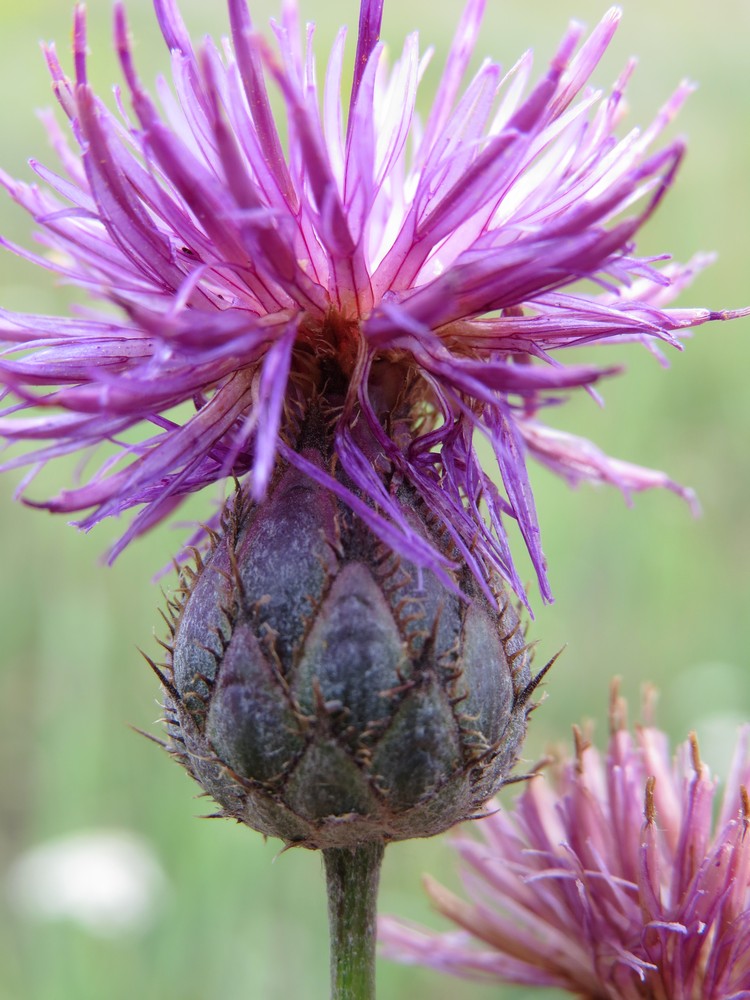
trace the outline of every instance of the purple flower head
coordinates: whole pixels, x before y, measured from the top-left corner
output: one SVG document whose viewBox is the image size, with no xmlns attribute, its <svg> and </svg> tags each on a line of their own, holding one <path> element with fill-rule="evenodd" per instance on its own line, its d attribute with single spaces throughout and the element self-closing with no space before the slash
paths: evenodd
<svg viewBox="0 0 750 1000">
<path fill-rule="evenodd" d="M 575 728 L 575 755 L 534 776 L 510 811 L 493 813 L 475 827 L 482 839 L 463 837 L 456 842 L 471 903 L 463 901 L 430 879 L 426 887 L 437 909 L 462 929 L 440 935 L 390 919 L 382 921 L 381 939 L 388 957 L 475 979 L 560 988 L 582 997 L 612 1000 L 739 1000 L 750 995 L 750 726 L 742 728 L 721 803 L 715 803 L 717 784 L 701 759 L 694 733 L 671 761 L 667 738 L 649 719 L 632 734 L 626 728 L 625 706 L 613 685 L 610 743 L 605 757 Z"/>
<path fill-rule="evenodd" d="M 123 6 L 115 6 L 115 42 L 128 92 L 110 112 L 88 83 L 84 9 L 75 10 L 73 77 L 67 77 L 52 46 L 45 50 L 55 93 L 69 122 L 73 148 L 51 116 L 46 123 L 61 169 L 31 162 L 41 186 L 0 177 L 13 198 L 33 216 L 45 256 L 9 247 L 104 302 L 105 309 L 58 317 L 0 312 L 0 376 L 10 399 L 0 418 L 0 433 L 19 449 L 3 468 L 31 467 L 21 490 L 48 460 L 106 443 L 104 461 L 76 486 L 35 505 L 64 513 L 84 511 L 82 529 L 134 507 L 139 510 L 111 555 L 170 514 L 187 495 L 226 477 L 242 478 L 254 499 L 262 500 L 278 462 L 292 464 L 342 497 L 391 548 L 445 578 L 452 560 L 417 532 L 394 497 L 404 483 L 448 529 L 457 555 L 483 583 L 496 571 L 522 592 L 505 531 L 516 520 L 547 600 L 550 594 L 526 462 L 531 455 L 569 480 L 610 481 L 626 494 L 660 485 L 688 495 L 662 474 L 609 459 L 587 442 L 548 428 L 537 417 L 566 390 L 590 386 L 613 369 L 563 364 L 562 348 L 621 340 L 677 346 L 684 329 L 739 313 L 666 307 L 706 259 L 681 266 L 635 256 L 633 239 L 671 185 L 684 150 L 679 140 L 651 151 L 691 89 L 682 84 L 647 129 L 616 136 L 630 62 L 607 97 L 587 85 L 616 28 L 620 13 L 613 8 L 583 43 L 581 26 L 571 25 L 546 72 L 533 84 L 530 53 L 506 72 L 488 59 L 463 86 L 486 0 L 468 0 L 426 121 L 414 112 L 419 82 L 428 61 L 412 34 L 391 68 L 379 37 L 383 0 L 362 0 L 353 78 L 342 103 L 343 29 L 333 46 L 321 86 L 316 76 L 311 26 L 301 42 L 295 0 L 284 3 L 273 47 L 257 34 L 244 0 L 228 0 L 231 39 L 194 49 L 174 0 L 154 0 L 156 16 L 171 56 L 173 87 L 160 80 L 154 100 L 136 74 Z M 328 403 L 335 463 L 323 468 L 304 455 L 298 439 L 311 398 Z M 498 468 L 483 469 L 474 448 L 480 437 L 489 442 Z M 286 107 L 282 122 L 275 119 L 269 94 L 276 92 Z"/>
</svg>

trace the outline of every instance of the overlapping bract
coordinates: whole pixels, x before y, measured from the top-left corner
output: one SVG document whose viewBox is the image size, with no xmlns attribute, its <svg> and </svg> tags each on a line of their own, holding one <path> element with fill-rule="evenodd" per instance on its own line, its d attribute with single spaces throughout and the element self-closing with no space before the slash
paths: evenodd
<svg viewBox="0 0 750 1000">
<path fill-rule="evenodd" d="M 0 176 L 13 198 L 34 217 L 46 256 L 13 249 L 109 305 L 100 315 L 89 310 L 68 318 L 0 312 L 1 380 L 16 399 L 0 416 L 0 434 L 21 447 L 4 468 L 30 464 L 32 472 L 51 459 L 107 442 L 106 461 L 80 485 L 38 505 L 57 512 L 89 511 L 78 523 L 86 530 L 105 517 L 141 507 L 112 554 L 171 513 L 186 495 L 227 476 L 247 477 L 252 496 L 262 499 L 278 459 L 296 465 L 344 497 L 388 544 L 416 563 L 443 573 L 450 561 L 410 528 L 393 499 L 393 482 L 407 482 L 450 529 L 459 558 L 483 581 L 495 570 L 521 592 L 505 529 L 515 519 L 532 558 L 545 599 L 550 596 L 526 461 L 530 454 L 568 479 L 608 481 L 628 493 L 658 485 L 685 493 L 663 475 L 609 459 L 589 443 L 545 427 L 536 414 L 563 390 L 589 386 L 612 369 L 562 365 L 557 349 L 620 339 L 677 345 L 681 330 L 736 313 L 665 307 L 705 260 L 663 267 L 633 255 L 633 237 L 671 184 L 683 151 L 680 141 L 649 151 L 690 90 L 681 85 L 648 129 L 614 137 L 630 63 L 607 98 L 586 85 L 615 30 L 620 13 L 612 9 L 581 47 L 582 29 L 571 25 L 545 75 L 530 88 L 531 56 L 526 54 L 507 74 L 487 60 L 462 91 L 485 0 L 468 0 L 426 121 L 415 114 L 416 92 L 426 65 L 413 34 L 390 70 L 379 37 L 383 0 L 362 0 L 351 98 L 341 104 L 344 30 L 335 41 L 319 92 L 309 30 L 302 45 L 295 2 L 285 2 L 274 49 L 256 33 L 244 0 L 228 0 L 231 41 L 194 50 L 174 0 L 154 0 L 157 20 L 171 54 L 173 87 L 158 81 L 158 107 L 136 75 L 123 7 L 115 6 L 115 38 L 132 110 L 108 111 L 88 83 L 83 7 L 75 15 L 73 79 L 68 79 L 52 47 L 46 50 L 55 92 L 71 126 L 75 151 L 51 116 L 46 123 L 63 172 L 33 162 L 41 187 Z M 307 463 L 294 445 L 310 382 L 299 357 L 314 351 L 333 354 L 350 387 L 335 419 L 335 452 L 348 480 Z M 412 411 L 410 433 L 391 436 L 372 399 L 373 364 L 409 373 Z M 390 468 L 389 487 L 360 448 L 354 427 L 365 421 Z M 492 444 L 498 469 L 482 469 L 473 445 L 479 434 Z M 282 124 L 273 117 L 268 83 L 280 93 L 286 111 Z"/>
<path fill-rule="evenodd" d="M 576 731 L 576 756 L 533 778 L 510 811 L 494 813 L 473 828 L 482 838 L 462 837 L 455 845 L 464 865 L 464 880 L 471 902 L 465 902 L 430 880 L 428 890 L 436 907 L 462 929 L 440 935 L 389 919 L 381 925 L 381 940 L 389 957 L 469 978 L 562 988 L 578 996 L 633 1000 L 645 997 L 693 1000 L 740 1000 L 750 995 L 750 726 L 741 731 L 722 800 L 716 809 L 716 783 L 699 754 L 695 736 L 681 746 L 672 762 L 666 736 L 649 722 L 631 734 L 626 728 L 624 704 L 614 693 L 611 716 L 612 730 L 606 756 L 600 754 Z"/>
</svg>

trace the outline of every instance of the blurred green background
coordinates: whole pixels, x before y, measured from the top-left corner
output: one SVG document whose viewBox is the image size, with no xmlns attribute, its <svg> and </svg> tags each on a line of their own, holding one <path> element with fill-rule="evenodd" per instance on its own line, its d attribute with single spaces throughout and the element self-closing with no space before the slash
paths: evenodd
<svg viewBox="0 0 750 1000">
<path fill-rule="evenodd" d="M 111 523 L 84 537 L 58 519 L 16 505 L 10 497 L 18 475 L 0 479 L 0 877 L 24 850 L 53 837 L 96 826 L 136 830 L 153 845 L 171 884 L 148 931 L 103 940 L 72 923 L 36 924 L 14 912 L 0 895 L 0 1000 L 156 1000 L 324 999 L 327 995 L 327 942 L 320 858 L 304 851 L 278 855 L 279 845 L 233 825 L 195 819 L 209 808 L 186 777 L 127 724 L 155 731 L 157 687 L 134 647 L 154 651 L 161 597 L 151 578 L 179 546 L 185 533 L 167 526 L 131 547 L 111 570 L 100 566 L 100 554 L 122 527 Z M 737 723 L 750 717 L 748 575 L 750 556 L 749 323 L 704 327 L 665 373 L 642 348 L 597 353 L 598 361 L 627 362 L 629 374 L 604 386 L 604 411 L 583 395 L 556 414 L 559 426 L 589 436 L 611 454 L 660 468 L 697 490 L 704 510 L 699 521 L 671 494 L 642 495 L 629 511 L 614 490 L 569 489 L 542 470 L 533 475 L 556 604 L 543 608 L 532 587 L 539 663 L 566 644 L 547 686 L 548 700 L 534 717 L 525 756 L 534 760 L 548 743 L 566 740 L 571 722 L 593 717 L 603 739 L 609 679 L 621 673 L 635 715 L 641 685 L 650 679 L 661 690 L 660 721 L 676 740 L 695 728 L 706 758 L 720 774 L 726 767 Z M 631 53 L 641 57 L 631 89 L 629 124 L 646 124 L 683 75 L 701 84 L 677 123 L 691 145 L 679 182 L 638 245 L 642 254 L 667 251 L 684 260 L 698 249 L 717 250 L 720 261 L 684 295 L 683 303 L 733 308 L 750 302 L 745 276 L 750 242 L 750 147 L 746 141 L 750 108 L 750 7 L 745 0 L 716 0 L 709 15 L 704 0 L 625 0 L 623 26 L 594 80 L 607 88 Z M 9 172 L 28 179 L 28 156 L 54 163 L 34 111 L 53 103 L 37 41 L 54 38 L 64 54 L 69 44 L 71 9 L 61 0 L 4 0 L 0 17 L 0 163 Z M 490 55 L 508 66 L 531 44 L 541 71 L 571 16 L 593 26 L 606 8 L 593 0 L 491 0 L 477 56 Z M 394 846 L 387 853 L 380 909 L 440 925 L 422 898 L 419 875 L 426 870 L 456 886 L 454 862 L 445 838 Z M 389 0 L 384 34 L 396 51 L 408 29 L 420 28 L 422 45 L 435 44 L 438 56 L 425 79 L 422 101 L 430 98 L 461 4 Z M 527 991 L 484 987 L 382 962 L 379 995 L 390 1000 L 529 996 Z M 0 272 L 0 302 L 4 307 L 46 312 L 65 310 L 73 295 L 4 252 Z M 128 4 L 143 78 L 150 80 L 166 65 L 148 0 L 131 0 Z M 110 4 L 91 2 L 92 77 L 105 94 L 118 75 L 109 42 Z M 356 27 L 357 5 L 351 0 L 335 5 L 303 0 L 303 12 L 319 22 L 320 61 L 340 19 Z M 183 0 L 183 9 L 196 34 L 225 30 L 224 4 Z M 28 245 L 29 220 L 4 197 L 0 199 L 2 233 Z M 40 478 L 37 493 L 51 492 L 70 470 L 53 469 Z M 276 10 L 275 0 L 253 0 L 258 25 Z M 205 495 L 190 510 L 196 520 L 206 515 L 213 498 Z"/>
</svg>

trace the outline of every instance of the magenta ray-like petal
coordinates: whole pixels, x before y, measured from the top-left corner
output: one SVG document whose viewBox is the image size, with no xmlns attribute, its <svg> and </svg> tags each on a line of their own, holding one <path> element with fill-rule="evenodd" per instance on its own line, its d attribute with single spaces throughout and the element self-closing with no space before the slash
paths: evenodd
<svg viewBox="0 0 750 1000">
<path fill-rule="evenodd" d="M 351 88 L 343 79 L 345 32 L 338 33 L 319 94 L 310 26 L 302 39 L 296 0 L 285 0 L 273 47 L 255 29 L 246 0 L 227 0 L 231 40 L 193 45 L 176 0 L 154 0 L 156 21 L 169 51 L 173 82 L 158 81 L 154 98 L 138 78 L 123 2 L 114 8 L 114 41 L 126 87 L 113 112 L 94 94 L 88 78 L 85 8 L 75 9 L 71 78 L 51 45 L 43 51 L 71 140 L 48 114 L 43 119 L 61 169 L 31 162 L 38 184 L 22 183 L 0 172 L 0 184 L 35 219 L 39 253 L 1 243 L 107 304 L 101 315 L 58 317 L 0 312 L 0 374 L 5 400 L 0 432 L 14 449 L 3 467 L 33 466 L 105 442 L 108 457 L 88 479 L 39 506 L 83 513 L 81 526 L 140 507 L 116 550 L 172 513 L 187 494 L 230 476 L 246 477 L 249 494 L 261 502 L 277 460 L 292 462 L 347 502 L 389 546 L 449 581 L 450 561 L 414 532 L 355 430 L 363 420 L 390 470 L 413 488 L 446 527 L 458 555 L 490 594 L 489 577 L 498 572 L 524 597 L 507 531 L 515 524 L 530 554 L 544 599 L 552 599 L 526 464 L 534 457 L 573 483 L 586 479 L 614 484 L 627 496 L 659 485 L 694 500 L 665 475 L 607 457 L 592 444 L 542 425 L 538 415 L 573 389 L 586 388 L 619 369 L 563 363 L 563 348 L 637 340 L 656 354 L 702 323 L 736 318 L 746 311 L 675 308 L 669 304 L 708 260 L 700 255 L 685 266 L 636 256 L 634 240 L 673 183 L 684 149 L 679 142 L 652 149 L 692 88 L 683 83 L 644 130 L 617 135 L 632 60 L 605 97 L 588 84 L 614 34 L 621 14 L 612 8 L 588 37 L 573 23 L 536 84 L 528 53 L 506 73 L 489 59 L 465 82 L 487 0 L 467 0 L 423 127 L 416 118 L 417 91 L 427 63 L 411 34 L 392 67 L 380 38 L 384 0 L 361 0 Z M 313 350 L 337 363 L 348 389 L 331 427 L 335 456 L 353 488 L 294 450 Z M 414 426 L 391 435 L 373 398 L 373 372 L 385 364 L 414 387 Z M 495 468 L 483 469 L 473 445 L 482 436 L 493 448 Z"/>
<path fill-rule="evenodd" d="M 385 955 L 400 962 L 423 964 L 454 975 L 493 982 L 558 987 L 576 996 L 629 1000 L 645 997 L 727 1000 L 750 992 L 750 841 L 750 726 L 741 729 L 720 815 L 714 807 L 717 784 L 702 761 L 694 734 L 672 761 L 665 735 L 649 724 L 627 731 L 625 705 L 613 686 L 609 747 L 603 756 L 576 730 L 574 758 L 556 759 L 547 772 L 537 773 L 511 808 L 494 810 L 471 828 L 479 837 L 460 836 L 454 844 L 461 860 L 466 899 L 460 899 L 431 880 L 426 884 L 435 907 L 462 930 L 436 933 L 389 918 L 381 920 L 380 937 Z"/>
</svg>

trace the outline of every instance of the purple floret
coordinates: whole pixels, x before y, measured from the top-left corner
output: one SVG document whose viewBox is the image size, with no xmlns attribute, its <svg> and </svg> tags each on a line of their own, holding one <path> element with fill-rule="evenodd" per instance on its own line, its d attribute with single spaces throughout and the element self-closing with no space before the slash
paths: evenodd
<svg viewBox="0 0 750 1000">
<path fill-rule="evenodd" d="M 426 886 L 436 908 L 459 928 L 439 934 L 389 918 L 381 921 L 381 940 L 386 956 L 402 962 L 423 964 L 445 973 L 483 981 L 557 988 L 576 996 L 610 1000 L 747 1000 L 750 988 L 750 726 L 741 728 L 724 792 L 717 802 L 717 782 L 701 758 L 695 733 L 671 756 L 667 737 L 652 721 L 653 692 L 648 692 L 646 723 L 628 732 L 625 705 L 614 686 L 610 714 L 611 733 L 605 756 L 575 727 L 575 756 L 551 761 L 549 769 L 534 776 L 511 808 L 490 814 L 474 827 L 482 839 L 462 836 L 455 845 L 462 862 L 466 901 L 430 879 Z"/>
<path fill-rule="evenodd" d="M 457 554 L 483 584 L 497 572 L 522 594 L 505 527 L 516 520 L 547 600 L 551 597 L 527 466 L 530 454 L 569 480 L 606 481 L 629 493 L 661 485 L 690 496 L 664 475 L 608 458 L 589 443 L 541 424 L 539 413 L 571 388 L 587 388 L 616 369 L 562 364 L 559 348 L 631 340 L 679 347 L 683 330 L 741 313 L 667 307 L 706 259 L 680 266 L 635 256 L 633 239 L 670 187 L 684 151 L 681 141 L 650 151 L 691 90 L 682 84 L 647 129 L 616 138 L 630 62 L 607 97 L 587 86 L 621 16 L 613 8 L 584 42 L 581 26 L 571 25 L 544 76 L 530 87 L 530 52 L 506 73 L 487 59 L 464 88 L 485 2 L 468 0 L 426 121 L 415 114 L 417 88 L 427 62 L 412 34 L 392 68 L 379 38 L 383 2 L 362 0 L 351 96 L 341 102 L 345 31 L 338 33 L 319 92 L 312 52 L 312 27 L 302 39 L 295 2 L 285 3 L 273 47 L 256 33 L 244 0 L 228 0 L 231 40 L 194 49 L 174 0 L 154 0 L 156 16 L 171 56 L 173 87 L 159 80 L 156 103 L 136 76 L 123 6 L 115 8 L 115 40 L 132 110 L 108 111 L 88 84 L 84 9 L 75 10 L 73 80 L 66 76 L 52 46 L 45 50 L 56 95 L 69 121 L 75 150 L 50 115 L 45 119 L 62 173 L 31 161 L 42 185 L 28 185 L 0 173 L 0 181 L 34 219 L 44 256 L 3 244 L 105 303 L 106 309 L 57 318 L 0 311 L 0 377 L 12 399 L 0 417 L 0 434 L 20 448 L 3 467 L 31 466 L 21 491 L 48 460 L 106 442 L 108 458 L 80 484 L 36 505 L 64 513 L 87 512 L 76 523 L 85 530 L 108 516 L 140 508 L 111 555 L 169 515 L 187 495 L 228 477 L 240 478 L 260 502 L 280 460 L 291 463 L 336 491 L 396 552 L 444 576 L 452 561 L 412 528 L 394 496 L 394 483 L 407 484 L 448 528 Z M 310 462 L 295 445 L 310 393 L 310 358 L 333 358 L 348 387 L 333 424 L 334 457 L 343 475 Z M 383 365 L 410 383 L 410 432 L 395 433 L 379 409 Z M 357 424 L 368 427 L 389 470 L 388 481 L 363 447 Z M 480 437 L 490 442 L 497 468 L 483 468 L 474 445 Z M 279 92 L 286 111 L 280 126 L 270 106 L 269 87 Z"/>
</svg>

